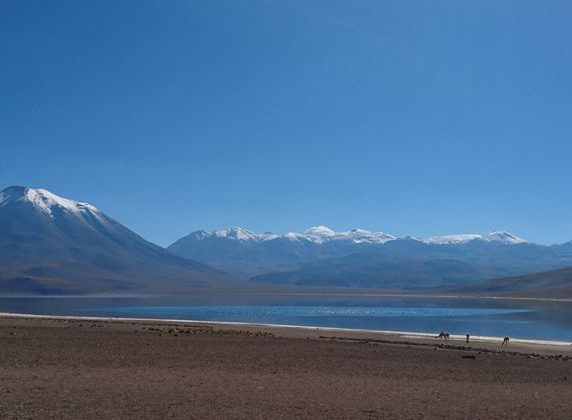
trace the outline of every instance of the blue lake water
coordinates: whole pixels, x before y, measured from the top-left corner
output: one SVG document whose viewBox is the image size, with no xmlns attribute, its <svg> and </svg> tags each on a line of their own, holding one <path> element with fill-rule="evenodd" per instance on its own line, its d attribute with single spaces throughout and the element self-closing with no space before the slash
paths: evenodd
<svg viewBox="0 0 572 420">
<path fill-rule="evenodd" d="M 572 302 L 513 301 L 509 300 L 410 298 L 382 297 L 302 296 L 274 296 L 210 295 L 206 294 L 189 296 L 121 297 L 90 298 L 86 297 L 45 297 L 41 298 L 19 297 L 0 297 L 0 312 L 11 312 L 39 314 L 93 316 L 246 322 L 294 325 L 422 332 L 434 332 L 445 330 L 453 334 L 462 334 L 502 336 L 536 339 L 548 339 L 568 341 L 572 338 Z"/>
</svg>

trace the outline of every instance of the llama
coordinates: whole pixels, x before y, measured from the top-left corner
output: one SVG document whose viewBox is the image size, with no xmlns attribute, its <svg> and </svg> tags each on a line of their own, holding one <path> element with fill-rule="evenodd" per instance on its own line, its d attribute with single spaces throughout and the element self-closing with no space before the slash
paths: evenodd
<svg viewBox="0 0 572 420">
<path fill-rule="evenodd" d="M 447 333 L 443 331 L 442 331 L 434 338 L 440 338 L 446 340 L 444 341 L 448 341 L 449 337 L 450 337 L 449 333 Z"/>
</svg>

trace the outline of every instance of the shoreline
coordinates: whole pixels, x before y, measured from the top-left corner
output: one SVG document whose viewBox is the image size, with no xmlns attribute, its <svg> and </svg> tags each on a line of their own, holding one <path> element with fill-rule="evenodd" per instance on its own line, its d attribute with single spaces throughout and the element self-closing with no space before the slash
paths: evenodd
<svg viewBox="0 0 572 420">
<path fill-rule="evenodd" d="M 280 337 L 287 337 L 320 339 L 365 340 L 399 344 L 406 343 L 416 345 L 436 345 L 453 346 L 468 350 L 489 350 L 496 351 L 504 338 L 499 336 L 470 336 L 470 341 L 467 345 L 465 335 L 451 334 L 448 341 L 437 339 L 437 333 L 363 329 L 355 328 L 328 327 L 280 324 L 253 323 L 247 322 L 190 320 L 149 318 L 109 317 L 60 315 L 45 315 L 18 313 L 0 312 L 0 318 L 7 319 L 71 321 L 81 321 L 141 324 L 189 326 L 208 326 L 234 330 L 244 330 L 256 332 L 268 332 Z M 518 350 L 527 354 L 533 352 L 541 352 L 551 354 L 568 350 L 572 353 L 572 342 L 553 340 L 525 339 L 510 336 L 510 347 L 502 347 L 502 350 Z M 474 344 L 485 346 L 485 348 L 475 348 Z"/>
<path fill-rule="evenodd" d="M 257 292 L 247 292 L 220 290 L 211 290 L 209 291 L 202 291 L 196 294 L 215 295 L 226 294 L 241 296 L 279 296 L 290 297 L 295 296 L 337 297 L 341 298 L 348 297 L 379 298 L 384 298 L 443 299 L 460 300 L 464 299 L 512 301 L 553 302 L 572 303 L 572 298 L 531 297 L 525 296 L 505 296 L 471 295 L 425 294 L 384 293 L 350 292 L 346 293 L 342 292 L 338 293 L 334 292 L 280 292 L 265 291 Z M 83 299 L 110 298 L 148 298 L 165 297 L 174 296 L 171 294 L 90 294 L 68 295 L 45 295 L 23 294 L 0 294 L 0 299 L 16 298 L 25 299 L 68 299 L 79 298 Z"/>
</svg>

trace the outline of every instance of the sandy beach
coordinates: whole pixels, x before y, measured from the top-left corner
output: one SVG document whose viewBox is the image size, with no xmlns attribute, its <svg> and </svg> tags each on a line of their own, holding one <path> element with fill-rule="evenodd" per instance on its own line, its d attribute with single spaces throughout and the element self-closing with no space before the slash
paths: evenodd
<svg viewBox="0 0 572 420">
<path fill-rule="evenodd" d="M 472 338 L 468 345 L 461 336 L 447 342 L 438 341 L 432 335 L 310 328 L 191 322 L 26 317 L 3 314 L 0 318 L 0 415 L 4 418 L 54 417 L 59 418 L 156 418 L 173 417 L 196 418 L 416 418 L 572 418 L 572 347 L 569 343 L 512 341 L 508 348 L 502 346 L 497 338 Z"/>
</svg>

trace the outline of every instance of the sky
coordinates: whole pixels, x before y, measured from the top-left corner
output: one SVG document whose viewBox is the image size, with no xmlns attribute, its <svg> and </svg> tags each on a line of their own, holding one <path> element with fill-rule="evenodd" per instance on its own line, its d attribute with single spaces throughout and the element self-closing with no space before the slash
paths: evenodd
<svg viewBox="0 0 572 420">
<path fill-rule="evenodd" d="M 55 1 L 4 0 L 0 4 L 0 189 L 15 184 L 47 189 L 62 196 L 89 202 L 151 241 L 165 246 L 194 230 L 239 226 L 256 231 L 288 232 L 322 224 L 339 231 L 358 227 L 399 235 L 425 236 L 504 229 L 532 241 L 548 244 L 572 241 L 572 1 L 407 1 L 189 0 Z"/>
</svg>

